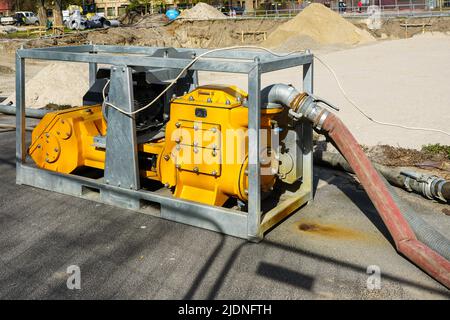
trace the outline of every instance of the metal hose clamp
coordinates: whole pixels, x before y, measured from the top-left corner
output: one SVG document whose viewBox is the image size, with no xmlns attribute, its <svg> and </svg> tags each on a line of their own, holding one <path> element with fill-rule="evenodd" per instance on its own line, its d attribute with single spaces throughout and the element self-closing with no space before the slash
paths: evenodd
<svg viewBox="0 0 450 320">
<path fill-rule="evenodd" d="M 437 177 L 437 179 L 434 179 L 431 185 L 431 189 L 435 197 L 444 202 L 447 202 L 447 199 L 443 196 L 442 189 L 445 183 L 447 183 L 447 180 L 443 179 L 444 178 Z"/>
<path fill-rule="evenodd" d="M 324 108 L 321 112 L 319 117 L 317 123 L 315 123 L 315 127 L 319 130 L 323 129 L 322 128 L 322 126 L 328 116 L 330 112 L 325 109 Z"/>
</svg>

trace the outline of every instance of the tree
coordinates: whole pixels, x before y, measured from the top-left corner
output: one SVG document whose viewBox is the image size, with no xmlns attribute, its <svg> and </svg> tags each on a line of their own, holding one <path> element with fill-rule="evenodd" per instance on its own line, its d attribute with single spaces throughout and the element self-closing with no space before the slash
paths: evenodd
<svg viewBox="0 0 450 320">
<path fill-rule="evenodd" d="M 138 0 L 131 0 L 128 2 L 130 2 L 127 8 L 127 11 L 137 11 L 137 10 L 140 6 L 140 1 Z"/>
<path fill-rule="evenodd" d="M 80 5 L 80 7 L 83 3 L 83 0 L 52 0 L 54 1 L 49 1 L 53 3 L 53 25 L 57 25 L 59 26 L 63 25 L 63 19 L 62 10 L 66 8 L 67 6 L 72 4 L 75 5 Z M 85 1 L 86 4 L 89 1 Z M 43 0 L 38 0 L 41 1 Z"/>
<path fill-rule="evenodd" d="M 46 4 L 46 0 L 39 0 L 37 5 L 38 7 L 38 16 L 41 27 L 42 26 L 46 25 L 47 17 Z"/>
<path fill-rule="evenodd" d="M 254 10 L 253 0 L 246 0 L 245 3 L 245 11 L 248 12 L 253 12 Z"/>
<path fill-rule="evenodd" d="M 153 1 L 149 0 L 141 0 L 140 2 L 144 7 L 145 9 L 144 14 L 150 13 L 149 12 L 149 6 L 151 6 L 151 2 Z"/>
<path fill-rule="evenodd" d="M 63 25 L 63 21 L 62 10 L 65 1 L 63 0 L 54 0 L 53 11 L 53 25 L 55 26 L 59 26 Z"/>
<path fill-rule="evenodd" d="M 16 1 L 12 1 L 13 5 L 13 6 L 15 9 L 15 11 L 31 11 L 35 9 L 35 4 L 37 3 L 33 0 L 14 0 Z"/>
<path fill-rule="evenodd" d="M 131 12 L 132 11 L 140 12 L 146 14 L 152 11 L 152 4 L 155 4 L 156 2 L 163 3 L 166 1 L 143 0 L 129 0 L 129 4 L 127 8 L 127 11 Z"/>
</svg>

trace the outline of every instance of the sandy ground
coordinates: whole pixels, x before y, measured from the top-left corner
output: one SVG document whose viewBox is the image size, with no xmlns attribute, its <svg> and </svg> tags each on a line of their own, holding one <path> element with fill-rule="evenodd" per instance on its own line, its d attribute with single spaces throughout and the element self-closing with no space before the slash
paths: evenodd
<svg viewBox="0 0 450 320">
<path fill-rule="evenodd" d="M 377 42 L 373 44 L 333 52 L 313 51 L 335 70 L 348 94 L 366 111 L 376 119 L 411 126 L 429 127 L 449 131 L 450 114 L 449 110 L 450 92 L 447 87 L 450 76 L 450 36 L 425 34 L 408 39 Z M 343 97 L 329 72 L 320 63 L 315 62 L 315 93 L 341 107 L 340 115 L 361 143 L 366 145 L 387 144 L 404 147 L 419 148 L 424 144 L 433 143 L 450 144 L 450 136 L 428 132 L 407 130 L 383 126 L 372 123 L 358 113 Z M 289 83 L 301 87 L 301 69 L 289 69 L 264 75 L 262 79 L 262 87 L 276 82 Z M 234 84 L 247 90 L 247 80 L 241 75 L 202 73 L 199 80 L 204 84 L 211 83 Z M 1 74 L 0 79 L 0 96 L 7 96 L 14 92 L 14 74 Z M 31 78 L 44 64 L 33 62 L 27 64 L 27 79 Z M 0 64 L 14 67 L 12 58 L 2 58 Z"/>
<path fill-rule="evenodd" d="M 449 131 L 450 115 L 450 90 L 448 90 L 448 80 L 450 76 L 450 36 L 440 35 L 423 35 L 404 40 L 384 41 L 351 49 L 328 53 L 314 52 L 334 69 L 349 96 L 374 118 L 381 121 L 399 123 L 405 125 L 435 128 Z M 433 143 L 450 144 L 450 137 L 446 135 L 420 131 L 414 131 L 382 126 L 372 123 L 362 116 L 344 99 L 331 75 L 321 64 L 316 61 L 314 93 L 341 107 L 339 114 L 361 143 L 366 145 L 387 144 L 404 147 L 419 148 L 424 144 Z M 289 83 L 301 88 L 301 70 L 295 68 L 263 75 L 262 87 L 276 82 Z M 222 75 L 205 73 L 200 77 L 201 83 L 233 83 L 247 90 L 247 82 L 245 77 L 238 75 Z"/>
<path fill-rule="evenodd" d="M 0 96 L 9 96 L 12 92 L 13 94 L 15 86 L 14 79 L 14 73 L 9 72 L 5 72 L 5 70 L 4 70 L 0 72 Z M 0 67 L 3 67 L 10 70 L 14 70 L 14 57 L 9 55 L 4 54 L 0 52 L 1 56 L 0 61 Z"/>
<path fill-rule="evenodd" d="M 373 117 L 379 121 L 399 123 L 404 125 L 439 129 L 450 132 L 450 92 L 448 88 L 448 80 L 450 76 L 450 36 L 426 37 L 424 36 L 405 40 L 388 41 L 351 50 L 333 53 L 325 56 L 324 60 L 335 69 L 349 95 Z M 424 144 L 433 143 L 450 144 L 450 136 L 441 134 L 419 131 L 410 131 L 373 124 L 359 114 L 347 103 L 339 92 L 336 85 L 321 65 L 316 64 L 316 93 L 342 107 L 341 116 L 362 143 L 369 145 L 384 144 L 396 145 L 406 147 L 420 147 Z"/>
<path fill-rule="evenodd" d="M 29 108 L 39 108 L 44 107 L 48 104 L 78 106 L 82 105 L 83 97 L 89 89 L 89 79 L 88 64 L 84 63 L 52 61 L 47 61 L 38 68 L 31 66 L 31 70 L 27 73 L 26 78 L 25 105 Z M 8 103 L 15 104 L 15 92 L 5 99 L 4 104 Z M 30 68 L 28 64 L 25 69 Z"/>
<path fill-rule="evenodd" d="M 9 73 L 0 72 L 0 97 L 8 97 L 15 94 L 15 72 Z M 29 60 L 26 63 L 25 69 L 26 79 L 30 79 L 36 75 L 44 67 L 48 65 L 48 62 L 45 61 Z M 0 50 L 0 67 L 6 67 L 14 71 L 15 69 L 15 59 L 14 55 L 4 53 Z"/>
</svg>

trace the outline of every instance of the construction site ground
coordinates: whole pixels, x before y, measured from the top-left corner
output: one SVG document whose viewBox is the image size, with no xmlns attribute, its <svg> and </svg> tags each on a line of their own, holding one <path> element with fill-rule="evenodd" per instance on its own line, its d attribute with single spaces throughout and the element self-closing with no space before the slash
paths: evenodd
<svg viewBox="0 0 450 320">
<path fill-rule="evenodd" d="M 0 299 L 80 299 L 84 298 L 195 299 L 450 299 L 449 291 L 396 252 L 391 238 L 366 194 L 351 174 L 314 166 L 314 201 L 298 211 L 267 234 L 264 240 L 258 244 L 90 201 L 15 184 L 15 132 L 0 132 Z M 23 44 L 25 48 L 89 43 L 100 44 L 214 48 L 241 45 L 259 45 L 279 51 L 309 49 L 333 69 L 350 97 L 365 111 L 376 120 L 409 126 L 448 130 L 450 121 L 448 80 L 450 76 L 450 18 L 413 19 L 416 24 L 428 24 L 425 29 L 411 27 L 406 35 L 404 18 L 384 20 L 380 30 L 369 31 L 364 21 L 352 20 L 353 25 L 363 29 L 350 32 L 354 38 L 365 38 L 364 43 L 325 43 L 304 35 L 295 35 L 278 47 L 271 47 L 283 37 L 274 33 L 287 19 L 223 19 L 204 21 L 178 21 L 169 24 L 159 16 L 133 17 L 130 26 L 78 33 L 59 38 L 35 39 L 0 39 L 0 104 L 13 102 L 15 89 L 14 74 L 14 51 Z M 344 97 L 328 69 L 316 60 L 314 64 L 314 93 L 341 108 L 339 115 L 354 134 L 373 160 L 389 165 L 414 165 L 431 160 L 418 151 L 397 149 L 401 147 L 419 149 L 426 144 L 450 145 L 450 137 L 442 133 L 419 130 L 407 130 L 373 123 L 359 113 Z M 27 107 L 42 107 L 47 103 L 80 105 L 88 83 L 87 68 L 29 60 L 26 65 Z M 399 194 L 443 234 L 450 238 L 450 207 L 398 189 Z M 301 89 L 301 69 L 287 69 L 262 76 L 262 87 L 275 83 L 290 83 Z M 201 72 L 200 84 L 221 83 L 247 89 L 247 79 L 235 74 L 218 74 Z M 81 290 L 67 290 L 67 268 L 70 264 L 81 267 Z M 429 163 L 437 175 L 450 178 L 450 161 L 442 157 Z M 381 289 L 369 290 L 367 284 L 369 266 L 379 267 L 381 272 Z M 15 124 L 15 117 L 0 115 L 0 124 Z M 352 30 L 339 16 L 335 23 Z M 37 124 L 36 120 L 29 120 L 29 125 Z"/>
<path fill-rule="evenodd" d="M 7 299 L 129 299 L 203 299 L 207 298 L 230 299 L 450 299 L 450 292 L 396 252 L 388 234 L 365 193 L 350 174 L 314 167 L 315 197 L 313 202 L 302 208 L 270 232 L 263 241 L 257 244 L 243 240 L 82 199 L 15 184 L 15 132 L 0 133 L 0 243 L 0 299 Z M 403 198 L 421 213 L 423 218 L 445 235 L 450 237 L 450 221 L 445 213 L 448 206 L 425 200 L 419 196 L 398 190 Z M 67 267 L 71 265 L 78 265 L 81 270 L 81 290 L 67 290 Z M 381 289 L 369 290 L 366 283 L 369 276 L 367 267 L 377 265 L 381 272 Z M 14 118 L 2 116 L 0 123 L 14 123 Z"/>
<path fill-rule="evenodd" d="M 372 43 L 339 50 L 318 49 L 311 51 L 333 68 L 350 98 L 372 117 L 380 121 L 395 123 L 408 126 L 432 128 L 447 131 L 450 120 L 447 103 L 450 99 L 450 92 L 447 87 L 450 76 L 450 61 L 448 57 L 450 50 L 450 35 L 427 33 L 406 39 L 379 41 Z M 380 144 L 419 149 L 425 144 L 434 143 L 450 145 L 450 137 L 444 134 L 426 131 L 408 130 L 392 127 L 381 126 L 370 121 L 359 113 L 343 96 L 329 71 L 316 60 L 314 72 L 315 93 L 340 107 L 340 116 L 353 132 L 360 143 L 369 146 Z M 39 96 L 61 99 L 70 96 L 70 100 L 61 100 L 61 104 L 66 104 L 76 98 L 81 105 L 83 95 L 87 89 L 87 66 L 65 69 L 63 62 L 46 71 L 32 87 L 28 85 L 27 97 Z M 14 96 L 14 54 L 4 54 L 0 64 L 10 72 L 0 72 L 0 96 Z M 264 75 L 262 79 L 262 87 L 276 82 L 289 83 L 301 88 L 301 69 L 288 69 Z M 248 83 L 244 77 L 232 74 L 221 74 L 201 73 L 200 78 L 201 84 L 216 83 L 237 85 L 246 91 Z M 28 61 L 26 69 L 27 80 L 31 79 L 49 63 L 38 61 Z"/>
</svg>

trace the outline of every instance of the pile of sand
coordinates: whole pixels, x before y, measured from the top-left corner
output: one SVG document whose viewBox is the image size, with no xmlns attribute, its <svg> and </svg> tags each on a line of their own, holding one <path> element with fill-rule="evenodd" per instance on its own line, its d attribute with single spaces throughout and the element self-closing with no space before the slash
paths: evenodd
<svg viewBox="0 0 450 320">
<path fill-rule="evenodd" d="M 201 2 L 198 2 L 193 8 L 186 10 L 182 11 L 179 17 L 183 19 L 200 20 L 205 19 L 203 20 L 212 19 L 224 19 L 227 17 L 226 16 L 215 8 L 205 3 Z"/>
<path fill-rule="evenodd" d="M 88 77 L 88 65 L 84 63 L 55 62 L 50 64 L 42 69 L 32 78 L 26 82 L 25 103 L 26 107 L 37 108 L 45 107 L 48 104 L 78 106 L 82 105 L 82 98 L 89 88 Z M 2 102 L 5 104 L 10 103 L 15 104 L 15 93 Z"/>
<path fill-rule="evenodd" d="M 306 47 L 312 47 L 332 45 L 352 45 L 375 41 L 375 40 L 367 31 L 360 29 L 344 19 L 338 14 L 321 4 L 312 3 L 295 17 L 289 21 L 281 25 L 270 34 L 268 38 L 263 44 L 268 47 L 286 50 L 302 49 Z"/>
</svg>

